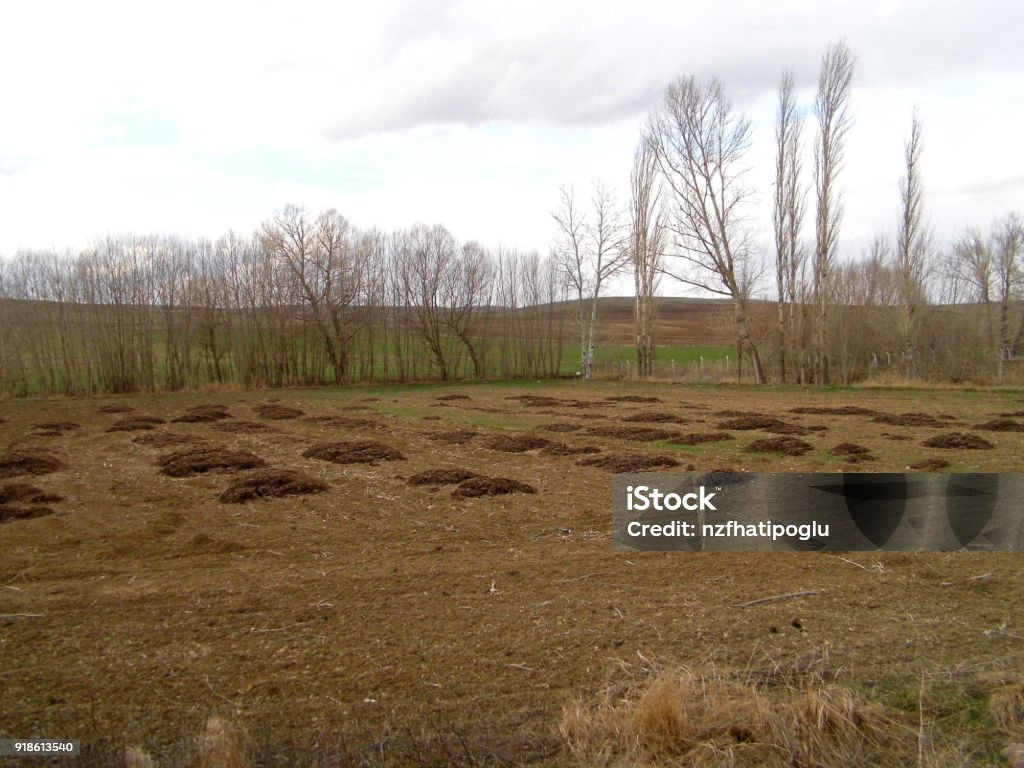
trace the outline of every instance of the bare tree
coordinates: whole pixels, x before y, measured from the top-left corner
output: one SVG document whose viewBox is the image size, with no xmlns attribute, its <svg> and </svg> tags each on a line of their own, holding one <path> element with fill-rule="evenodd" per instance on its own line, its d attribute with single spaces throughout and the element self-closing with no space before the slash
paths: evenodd
<svg viewBox="0 0 1024 768">
<path fill-rule="evenodd" d="M 1024 334 L 1024 313 L 1016 332 L 1012 329 L 1010 315 L 1014 300 L 1019 298 L 1024 279 L 1024 223 L 1018 213 L 1012 212 L 999 219 L 993 227 L 992 248 L 994 255 L 995 273 L 999 304 L 998 335 L 999 339 L 997 383 L 1001 385 L 1005 382 L 1005 364 L 1013 358 Z"/>
<path fill-rule="evenodd" d="M 608 281 L 628 264 L 629 252 L 625 242 L 622 218 L 613 195 L 600 181 L 593 185 L 592 206 L 592 218 L 588 221 L 586 215 L 576 206 L 573 189 L 562 187 L 560 206 L 552 215 L 559 229 L 555 250 L 567 286 L 576 302 L 577 316 L 581 337 L 581 377 L 591 379 L 595 355 L 599 300 Z"/>
<path fill-rule="evenodd" d="M 925 273 L 928 251 L 930 247 L 930 236 L 923 222 L 923 210 L 920 161 L 922 146 L 922 124 L 915 109 L 912 121 L 910 137 L 905 146 L 905 175 L 900 184 L 901 212 L 897 233 L 896 270 L 899 276 L 900 301 L 902 310 L 902 320 L 903 352 L 906 378 L 913 378 L 916 374 L 917 346 L 915 337 L 921 308 L 925 301 Z"/>
<path fill-rule="evenodd" d="M 659 167 L 674 196 L 675 210 L 671 226 L 679 252 L 675 255 L 683 264 L 682 270 L 668 270 L 667 274 L 687 285 L 731 297 L 739 352 L 746 350 L 751 357 L 756 383 L 764 383 L 764 376 L 757 348 L 751 339 L 748 303 L 752 281 L 757 275 L 751 266 L 755 253 L 744 213 L 752 198 L 752 191 L 744 185 L 744 159 L 751 142 L 751 126 L 747 116 L 735 113 L 719 82 L 714 79 L 702 86 L 691 76 L 669 85 L 662 107 L 651 116 L 650 133 L 655 139 Z"/>
<path fill-rule="evenodd" d="M 797 296 L 798 290 L 797 279 L 801 268 L 802 256 L 799 239 L 805 208 L 805 193 L 800 183 L 801 164 L 800 151 L 802 124 L 797 108 L 792 69 L 785 69 L 780 86 L 776 122 L 776 170 L 774 188 L 773 224 L 776 250 L 776 280 L 778 300 L 777 330 L 779 339 L 779 378 L 783 384 L 787 378 L 787 355 L 794 366 L 798 364 Z M 796 381 L 803 381 L 802 372 L 797 372 Z"/>
<path fill-rule="evenodd" d="M 852 124 L 852 117 L 849 111 L 849 101 L 855 58 L 845 41 L 841 41 L 826 50 L 822 63 L 815 106 L 819 131 L 815 147 L 816 245 L 813 266 L 813 286 L 816 309 L 816 377 L 819 385 L 827 385 L 829 380 L 828 357 L 828 324 L 830 283 L 843 211 L 841 197 L 836 188 L 838 174 L 842 166 L 846 136 Z"/>
<path fill-rule="evenodd" d="M 652 376 L 654 357 L 654 325 L 656 314 L 655 296 L 663 268 L 662 258 L 665 236 L 665 224 L 657 175 L 657 151 L 650 138 L 644 135 L 636 151 L 631 176 L 631 226 L 630 249 L 635 288 L 634 329 L 638 377 Z"/>
</svg>

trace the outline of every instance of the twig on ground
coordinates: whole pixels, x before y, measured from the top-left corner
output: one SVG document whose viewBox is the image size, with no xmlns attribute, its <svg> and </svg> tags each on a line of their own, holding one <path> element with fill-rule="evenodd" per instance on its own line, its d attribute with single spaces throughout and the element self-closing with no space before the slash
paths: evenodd
<svg viewBox="0 0 1024 768">
<path fill-rule="evenodd" d="M 819 590 L 808 590 L 766 597 L 739 604 L 735 604 L 730 607 L 741 608 L 799 598 L 801 597 L 819 595 L 823 592 Z"/>
<path fill-rule="evenodd" d="M 994 577 L 994 572 L 989 572 L 961 580 L 944 582 L 940 584 L 941 587 L 946 588 L 960 584 L 984 583 L 990 580 Z"/>
</svg>

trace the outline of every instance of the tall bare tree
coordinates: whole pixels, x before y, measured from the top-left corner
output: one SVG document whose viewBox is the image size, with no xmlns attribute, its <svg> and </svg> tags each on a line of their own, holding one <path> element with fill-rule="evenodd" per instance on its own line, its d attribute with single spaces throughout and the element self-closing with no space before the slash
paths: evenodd
<svg viewBox="0 0 1024 768">
<path fill-rule="evenodd" d="M 799 339 L 797 328 L 798 275 L 801 269 L 802 253 L 799 240 L 805 208 L 805 192 L 800 183 L 801 166 L 800 151 L 802 124 L 798 111 L 792 69 L 785 69 L 779 90 L 775 132 L 776 144 L 776 161 L 774 190 L 773 221 L 776 256 L 776 280 L 778 299 L 777 329 L 779 340 L 779 378 L 783 384 L 787 379 L 787 356 L 793 368 L 797 368 L 799 356 L 797 350 Z M 802 372 L 796 372 L 796 381 L 803 381 Z"/>
<path fill-rule="evenodd" d="M 673 194 L 675 209 L 670 227 L 675 237 L 681 269 L 665 271 L 684 284 L 732 298 L 738 352 L 745 351 L 749 354 L 757 384 L 765 381 L 758 350 L 751 337 L 748 301 L 756 270 L 752 269 L 755 252 L 745 213 L 752 200 L 752 190 L 744 185 L 745 157 L 751 141 L 751 125 L 747 117 L 734 111 L 719 82 L 715 78 L 702 86 L 694 77 L 684 77 L 669 86 L 662 106 L 651 115 L 650 132 L 655 139 L 659 168 Z"/>
<path fill-rule="evenodd" d="M 595 356 L 599 300 L 610 279 L 622 271 L 629 261 L 629 250 L 626 246 L 622 216 L 612 193 L 600 181 L 593 185 L 591 219 L 577 207 L 572 188 L 562 188 L 559 208 L 552 215 L 559 229 L 555 252 L 566 284 L 576 302 L 577 316 L 581 337 L 581 376 L 585 379 L 591 378 Z"/>
<path fill-rule="evenodd" d="M 635 300 L 634 313 L 634 329 L 638 377 L 652 376 L 654 357 L 654 324 L 656 316 L 656 293 L 663 268 L 662 256 L 665 238 L 665 221 L 661 204 L 661 192 L 658 182 L 656 149 L 649 136 L 644 135 L 636 149 L 631 177 L 631 223 L 630 249 L 634 279 Z"/>
<path fill-rule="evenodd" d="M 816 242 L 813 266 L 813 287 L 816 310 L 816 377 L 819 385 L 827 385 L 829 380 L 828 355 L 828 321 L 832 271 L 835 261 L 839 232 L 843 211 L 841 196 L 836 188 L 838 174 L 843 164 L 846 137 L 852 122 L 849 104 L 855 57 L 845 41 L 840 41 L 826 50 L 822 61 L 815 107 L 819 131 L 815 146 Z"/>
<path fill-rule="evenodd" d="M 905 174 L 900 184 L 901 212 L 897 233 L 896 254 L 896 270 L 899 277 L 900 302 L 902 311 L 901 325 L 905 373 L 907 379 L 915 377 L 918 353 L 916 340 L 917 326 L 925 299 L 925 273 L 930 242 L 930 236 L 923 221 L 923 205 L 921 177 L 922 125 L 915 109 L 912 120 L 911 133 L 904 150 Z"/>
</svg>

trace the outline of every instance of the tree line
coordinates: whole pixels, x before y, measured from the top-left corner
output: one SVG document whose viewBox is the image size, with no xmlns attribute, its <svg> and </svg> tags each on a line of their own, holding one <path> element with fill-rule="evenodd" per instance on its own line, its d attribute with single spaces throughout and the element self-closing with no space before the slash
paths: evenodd
<svg viewBox="0 0 1024 768">
<path fill-rule="evenodd" d="M 25 251 L 0 261 L 0 392 L 10 395 L 118 393 L 224 385 L 252 387 L 413 381 L 422 379 L 548 377 L 559 375 L 563 356 L 564 296 L 554 261 L 533 252 L 486 249 L 476 242 L 459 243 L 445 227 L 420 225 L 392 233 L 359 230 L 333 209 L 314 215 L 299 207 L 285 206 L 249 237 L 232 232 L 214 241 L 160 236 L 109 236 L 81 252 Z"/>
<path fill-rule="evenodd" d="M 861 380 L 879 368 L 907 379 L 1004 381 L 1024 338 L 1024 228 L 1018 213 L 998 217 L 988 235 L 968 228 L 947 248 L 939 248 L 926 220 L 922 174 L 923 120 L 913 110 L 892 234 L 879 234 L 866 254 L 845 262 L 837 258 L 844 211 L 841 182 L 847 138 L 853 124 L 850 100 L 856 57 L 843 40 L 824 52 L 814 101 L 810 175 L 807 171 L 805 128 L 791 69 L 783 70 L 777 99 L 771 245 L 752 223 L 755 190 L 749 182 L 750 118 L 733 107 L 720 81 L 683 77 L 670 84 L 643 127 L 634 160 L 628 199 L 617 205 L 603 185 L 596 185 L 590 203 L 581 206 L 571 188 L 564 189 L 554 217 L 558 230 L 554 253 L 577 301 L 584 377 L 592 367 L 598 300 L 604 286 L 619 272 L 633 270 L 635 294 L 635 342 L 638 373 L 649 376 L 656 344 L 654 333 L 658 286 L 663 276 L 692 289 L 726 298 L 731 302 L 738 378 L 743 379 L 745 364 L 753 381 L 826 385 Z M 753 309 L 755 296 L 764 295 L 774 272 L 774 323 Z"/>
</svg>

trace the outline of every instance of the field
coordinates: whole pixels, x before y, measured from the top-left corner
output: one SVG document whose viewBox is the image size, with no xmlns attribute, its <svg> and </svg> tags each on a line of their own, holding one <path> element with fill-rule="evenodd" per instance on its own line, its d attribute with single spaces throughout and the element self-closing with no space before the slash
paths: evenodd
<svg viewBox="0 0 1024 768">
<path fill-rule="evenodd" d="M 567 382 L 174 394 L 88 400 L 22 400 L 0 405 L 0 617 L 0 737 L 79 738 L 87 750 L 73 765 L 125 765 L 124 747 L 140 747 L 159 765 L 192 765 L 203 758 L 202 731 L 228 729 L 251 765 L 507 765 L 511 764 L 998 765 L 1006 743 L 1024 740 L 1024 569 L 1018 554 L 678 554 L 613 552 L 610 543 L 610 482 L 615 467 L 581 463 L 610 457 L 669 457 L 696 471 L 899 471 L 932 459 L 931 468 L 952 472 L 1021 471 L 1024 459 L 1024 392 L 1011 390 L 742 388 Z M 985 449 L 926 447 L 923 442 L 955 432 L 973 434 L 993 446 Z M 794 454 L 747 451 L 757 440 L 773 440 Z M 798 590 L 815 595 L 742 607 L 745 603 Z M 799 747 L 779 747 L 784 722 Z M 867 449 L 831 452 L 843 442 Z M 266 499 L 275 488 L 296 494 Z"/>
</svg>

